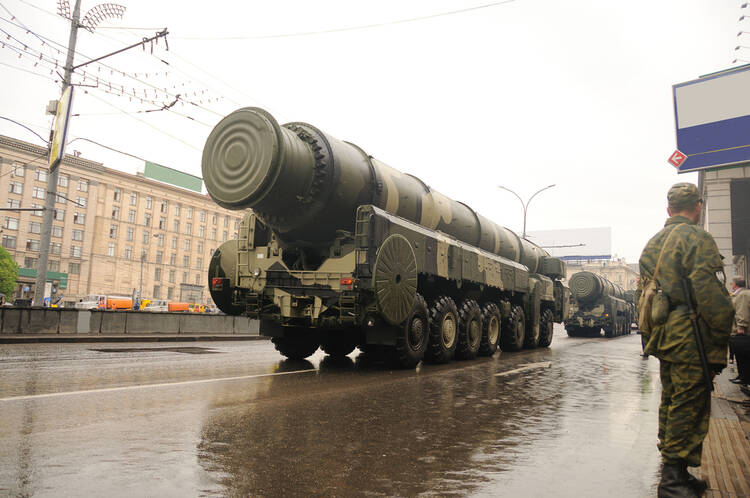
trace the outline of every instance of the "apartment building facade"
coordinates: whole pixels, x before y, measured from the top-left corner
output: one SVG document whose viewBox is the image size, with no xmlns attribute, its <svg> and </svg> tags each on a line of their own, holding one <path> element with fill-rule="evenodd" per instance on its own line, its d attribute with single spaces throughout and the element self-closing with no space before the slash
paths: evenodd
<svg viewBox="0 0 750 498">
<path fill-rule="evenodd" d="M 211 304 L 207 279 L 208 264 L 213 253 L 223 241 L 236 237 L 243 212 L 222 209 L 206 195 L 138 175 L 132 175 L 74 155 L 66 155 L 60 167 L 47 277 L 58 294 L 64 295 L 62 302 L 69 305 L 88 295 L 99 294 L 128 296 L 139 293 L 145 298 L 178 300 Z M 2 213 L 1 242 L 19 264 L 19 282 L 13 298 L 33 297 L 39 251 L 47 182 L 47 148 L 0 135 L 0 205 L 6 209 Z"/>
</svg>

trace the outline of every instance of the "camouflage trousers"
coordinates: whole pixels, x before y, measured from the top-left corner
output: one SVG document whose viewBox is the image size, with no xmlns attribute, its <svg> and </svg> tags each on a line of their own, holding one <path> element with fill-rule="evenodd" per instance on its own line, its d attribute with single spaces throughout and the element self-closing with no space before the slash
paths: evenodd
<svg viewBox="0 0 750 498">
<path fill-rule="evenodd" d="M 689 364 L 668 362 L 660 360 L 660 375 L 662 387 L 661 404 L 659 410 L 659 440 L 658 447 L 665 463 L 677 463 L 682 460 L 690 466 L 700 466 L 703 441 L 708 432 L 710 413 L 710 392 L 706 387 L 701 366 Z"/>
</svg>

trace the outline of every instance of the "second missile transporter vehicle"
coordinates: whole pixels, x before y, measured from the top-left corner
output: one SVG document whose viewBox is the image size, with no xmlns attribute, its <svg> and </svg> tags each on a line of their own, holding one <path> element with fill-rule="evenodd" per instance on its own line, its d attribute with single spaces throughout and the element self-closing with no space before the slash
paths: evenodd
<svg viewBox="0 0 750 498">
<path fill-rule="evenodd" d="M 581 271 L 572 275 L 568 281 L 571 303 L 569 315 L 565 322 L 565 327 L 569 336 L 598 336 L 603 328 L 606 337 L 612 337 L 630 333 L 632 323 L 635 317 L 635 308 L 632 298 L 632 293 L 628 293 L 620 286 L 597 274 L 587 271 Z"/>
<path fill-rule="evenodd" d="M 320 347 L 329 355 L 347 355 L 356 347 L 373 354 L 385 354 L 401 367 L 413 367 L 423 359 L 440 362 L 492 354 L 499 348 L 510 350 L 550 346 L 554 322 L 563 322 L 568 304 L 567 289 L 560 280 L 565 274 L 565 263 L 466 206 L 435 191 L 415 176 L 402 173 L 373 158 L 356 145 L 338 140 L 306 123 L 296 122 L 280 126 L 270 114 L 259 108 L 241 108 L 222 119 L 210 133 L 203 152 L 202 170 L 207 190 L 216 203 L 229 209 L 248 210 L 241 223 L 237 239 L 224 242 L 213 255 L 209 269 L 210 292 L 217 307 L 228 314 L 240 314 L 260 319 L 260 335 L 270 336 L 280 354 L 293 359 L 306 358 Z"/>
</svg>

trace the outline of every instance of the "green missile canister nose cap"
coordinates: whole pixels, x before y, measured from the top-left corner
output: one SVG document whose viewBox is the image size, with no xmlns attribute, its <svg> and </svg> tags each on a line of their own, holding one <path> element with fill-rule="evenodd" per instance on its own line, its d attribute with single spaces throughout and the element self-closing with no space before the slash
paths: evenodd
<svg viewBox="0 0 750 498">
<path fill-rule="evenodd" d="M 701 201 L 699 192 L 697 187 L 695 184 L 683 182 L 675 184 L 669 189 L 667 197 L 668 199 L 668 204 L 670 208 L 689 208 Z"/>
<path fill-rule="evenodd" d="M 231 209 L 243 209 L 259 201 L 265 196 L 268 186 L 276 175 L 272 173 L 278 166 L 278 154 L 281 138 L 279 125 L 273 117 L 262 109 L 247 107 L 233 112 L 220 121 L 209 134 L 202 154 L 202 175 L 208 192 L 219 205 Z"/>
</svg>

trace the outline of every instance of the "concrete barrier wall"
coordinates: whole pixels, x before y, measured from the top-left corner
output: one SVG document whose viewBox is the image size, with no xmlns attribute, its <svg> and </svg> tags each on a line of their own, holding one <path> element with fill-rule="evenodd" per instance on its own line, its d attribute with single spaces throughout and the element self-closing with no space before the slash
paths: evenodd
<svg viewBox="0 0 750 498">
<path fill-rule="evenodd" d="M 187 313 L 155 313 L 139 311 L 95 311 L 58 308 L 34 308 L 0 307 L 0 334 L 48 334 L 69 335 L 80 334 L 115 335 L 136 335 L 140 334 L 155 335 L 163 334 L 168 335 L 223 335 L 258 336 L 258 321 L 240 316 L 193 314 Z"/>
</svg>

